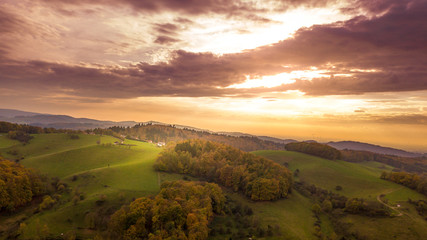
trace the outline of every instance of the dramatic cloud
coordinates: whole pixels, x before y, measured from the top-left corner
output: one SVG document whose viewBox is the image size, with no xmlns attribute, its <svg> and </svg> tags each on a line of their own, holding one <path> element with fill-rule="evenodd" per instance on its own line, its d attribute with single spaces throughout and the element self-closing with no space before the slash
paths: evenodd
<svg viewBox="0 0 427 240">
<path fill-rule="evenodd" d="M 123 67 L 103 65 L 89 67 L 39 61 L 9 61 L 3 58 L 0 68 L 0 76 L 4 84 L 12 88 L 29 84 L 43 88 L 64 88 L 77 95 L 127 98 L 145 96 L 224 96 L 237 95 L 246 96 L 275 91 L 298 90 L 310 95 L 342 95 L 361 94 L 369 92 L 392 92 L 426 90 L 427 86 L 427 32 L 421 29 L 427 29 L 427 3 L 423 1 L 412 1 L 405 4 L 392 5 L 386 14 L 379 17 L 356 17 L 350 20 L 326 25 L 319 25 L 299 30 L 294 37 L 268 46 L 261 47 L 241 53 L 218 55 L 207 53 L 193 53 L 180 50 L 175 52 L 169 61 L 152 64 L 144 62 Z M 241 89 L 225 88 L 231 85 L 244 82 L 248 76 L 253 78 L 300 70 L 308 70 L 314 67 L 321 71 L 324 77 L 310 79 L 295 79 L 294 83 L 272 88 Z M 154 24 L 155 31 L 167 35 L 159 35 L 154 42 L 160 44 L 170 44 L 181 41 L 171 36 L 179 27 L 173 24 Z M 157 3 L 141 3 L 141 8 L 156 9 L 162 6 L 181 8 L 178 2 L 161 1 Z M 7 31 L 20 23 L 15 18 L 0 18 L 4 24 L 0 30 Z M 194 6 L 196 12 L 207 11 L 210 5 L 206 5 Z M 184 1 L 184 6 L 191 3 Z"/>
<path fill-rule="evenodd" d="M 153 1 L 147 0 L 71 0 L 67 1 L 53 0 L 43 0 L 48 3 L 54 3 L 60 5 L 79 5 L 92 4 L 115 5 L 127 5 L 138 11 L 153 13 L 157 13 L 163 11 L 173 11 L 193 15 L 207 14 L 211 13 L 231 15 L 234 14 L 240 14 L 243 12 L 247 12 L 251 13 L 255 12 L 276 11 L 283 11 L 290 8 L 294 8 L 302 6 L 313 7 L 323 7 L 329 4 L 336 3 L 338 0 L 267 0 L 262 2 L 251 0 L 238 0 L 234 1 L 224 0 L 160 0 Z"/>
</svg>

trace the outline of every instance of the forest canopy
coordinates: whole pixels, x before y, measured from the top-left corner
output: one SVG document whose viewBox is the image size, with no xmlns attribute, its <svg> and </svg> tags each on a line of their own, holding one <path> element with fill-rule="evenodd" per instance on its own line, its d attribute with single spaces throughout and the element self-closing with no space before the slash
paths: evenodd
<svg viewBox="0 0 427 240">
<path fill-rule="evenodd" d="M 248 153 L 227 145 L 218 143 L 200 140 L 187 140 L 165 150 L 160 154 L 154 166 L 156 170 L 170 172 L 186 174 L 196 177 L 200 177 L 210 181 L 214 181 L 220 184 L 233 189 L 235 192 L 240 191 L 253 200 L 263 201 L 268 200 L 273 200 L 286 197 L 290 190 L 293 182 L 291 172 L 286 168 L 268 159 Z"/>
<path fill-rule="evenodd" d="M 207 239 L 209 231 L 208 224 L 213 218 L 214 214 L 222 214 L 225 206 L 225 198 L 220 187 L 216 184 L 212 183 L 177 181 L 173 182 L 166 182 L 162 184 L 160 193 L 154 198 L 143 197 L 135 200 L 129 206 L 125 206 L 112 215 L 110 222 L 110 232 L 112 239 L 141 239 L 158 240 L 163 239 L 200 240 Z"/>
<path fill-rule="evenodd" d="M 42 178 L 36 173 L 32 170 L 24 167 L 20 164 L 7 160 L 0 158 L 0 211 L 4 210 L 11 211 L 15 210 L 15 208 L 26 205 L 28 203 L 36 196 L 43 194 L 46 190 L 46 186 Z"/>
</svg>

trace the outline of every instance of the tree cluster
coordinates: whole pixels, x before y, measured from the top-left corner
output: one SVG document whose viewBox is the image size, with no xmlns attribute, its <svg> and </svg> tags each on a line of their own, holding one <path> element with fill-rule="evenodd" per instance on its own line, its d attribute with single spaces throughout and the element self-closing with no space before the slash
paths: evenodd
<svg viewBox="0 0 427 240">
<path fill-rule="evenodd" d="M 29 134 L 23 131 L 9 131 L 7 137 L 11 139 L 19 141 L 23 143 L 28 143 L 33 137 Z"/>
<path fill-rule="evenodd" d="M 112 215 L 109 226 L 112 239 L 125 239 L 129 240 L 134 239 L 165 240 L 179 239 L 182 240 L 200 240 L 207 239 L 209 232 L 208 224 L 213 218 L 214 214 L 222 214 L 224 209 L 225 199 L 221 189 L 218 185 L 211 183 L 207 183 L 180 181 L 174 182 L 166 182 L 162 184 L 160 193 L 155 198 L 149 198 L 145 197 L 137 199 L 128 206 L 123 207 Z"/>
<path fill-rule="evenodd" d="M 252 239 L 276 236 L 280 236 L 282 233 L 279 225 L 265 225 L 258 217 L 253 214 L 253 209 L 236 199 L 226 196 L 225 215 L 216 217 L 215 218 L 210 225 L 211 230 L 209 236 L 215 239 Z"/>
<path fill-rule="evenodd" d="M 317 219 L 314 225 L 314 235 L 321 239 L 362 239 L 357 234 L 350 229 L 351 225 L 348 221 L 343 220 L 348 213 L 373 217 L 390 216 L 390 210 L 378 202 L 367 201 L 367 200 L 360 198 L 353 198 L 349 199 L 342 195 L 323 189 L 312 184 L 311 185 L 304 182 L 295 182 L 294 187 L 299 193 L 311 199 L 314 203 L 311 209 Z M 334 232 L 330 233 L 322 232 L 320 214 L 326 214 L 328 217 L 334 228 Z M 325 237 L 330 234 L 329 238 Z"/>
<path fill-rule="evenodd" d="M 45 180 L 31 169 L 24 168 L 22 165 L 0 158 L 0 211 L 4 210 L 9 211 L 15 210 L 15 208 L 26 205 L 28 203 L 36 196 L 41 195 L 46 192 L 46 185 Z"/>
<path fill-rule="evenodd" d="M 245 151 L 266 150 L 284 150 L 284 144 L 260 139 L 254 136 L 233 136 L 186 128 L 178 128 L 173 125 L 138 124 L 133 127 L 111 127 L 108 129 L 95 129 L 94 132 L 108 135 L 119 136 L 125 136 L 128 138 L 146 141 L 161 142 L 169 143 L 167 142 L 177 142 L 190 139 L 200 139 L 227 144 Z"/>
<path fill-rule="evenodd" d="M 347 201 L 345 207 L 345 211 L 349 213 L 370 216 L 390 216 L 390 209 L 378 202 L 368 201 L 362 198 L 352 198 L 348 200 Z"/>
<path fill-rule="evenodd" d="M 389 209 L 384 206 L 378 202 L 368 201 L 362 198 L 353 198 L 349 199 L 342 195 L 311 185 L 301 182 L 295 182 L 295 189 L 303 195 L 312 199 L 319 204 L 320 209 L 318 210 L 323 210 L 325 212 L 329 212 L 334 209 L 341 209 L 348 213 L 371 216 L 389 216 L 390 214 Z"/>
<path fill-rule="evenodd" d="M 333 210 L 338 208 L 342 209 L 345 208 L 345 205 L 348 199 L 348 198 L 342 195 L 323 189 L 312 184 L 311 185 L 304 182 L 295 182 L 294 187 L 298 192 L 307 197 L 322 205 L 326 201 L 330 202 L 332 206 Z M 330 210 L 327 206 L 326 210 Z"/>
<path fill-rule="evenodd" d="M 285 167 L 265 158 L 248 153 L 227 145 L 218 143 L 200 140 L 187 140 L 165 150 L 160 154 L 154 166 L 156 170 L 186 174 L 196 177 L 200 177 L 221 184 L 234 190 L 242 192 L 251 199 L 256 201 L 273 200 L 286 197 L 291 188 L 293 180 L 291 172 Z"/>
<path fill-rule="evenodd" d="M 292 142 L 285 145 L 286 150 L 291 151 L 295 151 L 304 153 L 324 158 L 328 159 L 333 160 L 341 159 L 341 152 L 338 150 L 332 147 L 325 144 L 323 144 L 312 142 Z"/>
<path fill-rule="evenodd" d="M 380 178 L 383 179 L 388 180 L 415 190 L 418 192 L 427 196 L 427 177 L 418 175 L 418 174 L 403 172 L 394 172 L 386 173 L 388 172 L 383 172 Z"/>
<path fill-rule="evenodd" d="M 382 154 L 365 151 L 347 150 L 341 150 L 342 160 L 350 162 L 355 162 L 374 161 L 386 164 L 395 167 L 395 168 L 409 172 L 427 172 L 427 165 L 424 157 L 420 157 L 418 158 L 402 157 L 390 155 L 386 155 Z"/>
<path fill-rule="evenodd" d="M 423 200 L 413 201 L 415 200 L 408 199 L 408 202 L 414 205 L 419 215 L 423 217 L 426 221 L 427 219 L 427 201 Z"/>
</svg>

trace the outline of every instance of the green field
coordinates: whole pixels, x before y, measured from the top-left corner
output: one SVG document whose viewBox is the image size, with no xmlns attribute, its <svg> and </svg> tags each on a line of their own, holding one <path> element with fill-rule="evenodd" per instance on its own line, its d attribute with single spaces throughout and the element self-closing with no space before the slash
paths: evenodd
<svg viewBox="0 0 427 240">
<path fill-rule="evenodd" d="M 37 235 L 40 228 L 46 225 L 53 236 L 57 236 L 72 229 L 81 229 L 78 236 L 89 236 L 93 234 L 87 227 L 86 213 L 90 211 L 108 211 L 112 211 L 135 198 L 158 193 L 159 185 L 162 180 L 152 167 L 157 155 L 162 150 L 153 144 L 129 140 L 125 140 L 123 145 L 110 144 L 119 140 L 109 136 L 79 135 L 79 139 L 73 140 L 65 134 L 40 134 L 35 136 L 26 146 L 14 141 L 13 143 L 2 138 L 1 142 L 9 143 L 6 147 L 0 148 L 1 155 L 12 157 L 7 153 L 11 150 L 17 150 L 20 156 L 25 157 L 19 162 L 25 166 L 33 168 L 50 177 L 59 177 L 63 183 L 69 184 L 70 192 L 62 195 L 61 200 L 62 204 L 56 204 L 54 208 L 34 215 L 25 221 L 26 226 L 23 232 L 23 239 L 30 239 Z M 77 192 L 84 197 L 75 204 L 71 201 L 73 196 Z M 96 200 L 105 199 L 103 206 L 96 206 Z"/>
<path fill-rule="evenodd" d="M 361 197 L 375 202 L 378 195 L 385 194 L 384 198 L 388 200 L 388 204 L 392 206 L 401 205 L 397 210 L 403 214 L 392 218 L 372 218 L 364 216 L 352 215 L 347 215 L 343 221 L 351 225 L 350 230 L 367 239 L 427 239 L 427 222 L 419 216 L 413 206 L 407 203 L 408 198 L 419 200 L 427 200 L 425 196 L 405 187 L 379 178 L 382 171 L 390 171 L 392 168 L 386 165 L 374 162 L 352 163 L 341 161 L 334 161 L 308 155 L 302 153 L 286 151 L 256 151 L 255 154 L 269 158 L 281 164 L 287 164 L 292 171 L 299 169 L 299 176 L 295 179 L 298 181 L 303 181 L 348 197 Z M 337 185 L 343 186 L 341 191 L 335 191 Z M 275 210 L 279 211 L 279 207 Z M 304 216 L 302 214 L 296 216 Z"/>
<path fill-rule="evenodd" d="M 0 134 L 0 149 L 3 149 L 8 148 L 15 145 L 19 144 L 19 142 L 18 141 L 9 139 L 6 135 L 7 134 Z"/>
<path fill-rule="evenodd" d="M 299 168 L 300 173 L 296 180 L 303 181 L 348 197 L 362 197 L 371 200 L 376 200 L 376 197 L 381 194 L 393 193 L 390 199 L 393 202 L 405 201 L 409 198 L 414 199 L 427 199 L 423 195 L 394 183 L 380 179 L 381 172 L 391 170 L 389 166 L 373 162 L 364 163 L 360 164 L 347 162 L 338 160 L 329 160 L 301 153 L 288 151 L 255 151 L 254 154 L 266 157 L 275 161 L 281 164 L 287 163 L 292 172 Z M 342 186 L 342 191 L 336 191 L 335 186 Z"/>
<path fill-rule="evenodd" d="M 3 156 L 10 159 L 16 159 L 19 155 L 19 157 L 30 158 L 38 156 L 40 157 L 52 155 L 62 152 L 89 146 L 97 145 L 97 141 L 100 141 L 100 143 L 112 143 L 118 140 L 114 138 L 109 136 L 102 136 L 82 134 L 79 135 L 79 139 L 71 139 L 68 134 L 54 133 L 56 134 L 32 134 L 33 137 L 28 144 L 23 144 L 17 141 L 10 140 L 5 136 L 0 136 L 0 150 Z M 11 151 L 16 151 L 18 155 L 12 155 L 9 153 L 7 153 Z M 3 147 L 3 141 L 7 145 Z M 11 145 L 11 141 L 15 143 Z"/>
</svg>

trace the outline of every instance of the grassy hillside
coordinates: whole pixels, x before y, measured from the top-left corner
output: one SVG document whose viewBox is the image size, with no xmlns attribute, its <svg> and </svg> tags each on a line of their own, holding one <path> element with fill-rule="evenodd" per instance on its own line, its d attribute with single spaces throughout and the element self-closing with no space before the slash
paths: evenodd
<svg viewBox="0 0 427 240">
<path fill-rule="evenodd" d="M 379 178 L 381 172 L 390 170 L 389 166 L 383 164 L 369 163 L 356 164 L 338 160 L 329 160 L 301 153 L 288 151 L 257 151 L 253 154 L 264 156 L 281 164 L 287 164 L 292 171 L 299 169 L 300 173 L 296 180 L 303 181 L 334 192 L 350 197 L 362 197 L 374 201 L 379 194 L 385 194 L 389 192 L 394 192 L 392 201 L 405 201 L 409 198 L 414 199 L 425 199 L 425 196 L 406 188 L 402 188 L 402 186 Z M 337 185 L 342 186 L 342 191 L 334 190 Z"/>
<path fill-rule="evenodd" d="M 254 210 L 254 218 L 258 220 L 261 226 L 265 227 L 269 225 L 275 228 L 279 227 L 282 236 L 271 237 L 265 239 L 316 239 L 313 233 L 313 225 L 316 220 L 311 210 L 311 206 L 312 204 L 309 199 L 295 192 L 290 195 L 288 199 L 283 199 L 275 201 L 258 202 L 254 202 L 236 193 L 227 192 L 231 198 L 240 202 Z M 219 217 L 217 224 L 221 224 L 226 227 L 234 225 L 230 222 L 227 217 Z M 224 239 L 222 235 L 217 238 L 210 238 L 213 239 Z"/>
<path fill-rule="evenodd" d="M 9 139 L 6 135 L 8 134 L 3 134 L 5 133 L 1 134 L 0 135 L 0 149 L 3 149 L 8 148 L 15 145 L 19 143 L 17 140 L 15 140 Z"/>
<path fill-rule="evenodd" d="M 79 135 L 79 139 L 71 139 L 67 134 L 37 134 L 27 145 L 2 139 L 0 143 L 9 142 L 8 146 L 0 148 L 0 152 L 5 156 L 14 157 L 7 153 L 12 149 L 17 151 L 24 158 L 19 162 L 25 166 L 36 169 L 50 177 L 57 177 L 70 186 L 71 192 L 62 194 L 60 204 L 56 204 L 53 209 L 47 210 L 36 214 L 25 221 L 26 226 L 23 230 L 22 238 L 29 239 L 40 234 L 40 230 L 46 225 L 52 236 L 57 236 L 72 229 L 81 229 L 76 232 L 81 236 L 89 236 L 93 233 L 87 226 L 88 212 L 96 212 L 103 216 L 111 213 L 125 203 L 134 198 L 157 193 L 159 189 L 160 177 L 152 168 L 155 159 L 161 149 L 152 144 L 135 141 L 126 140 L 123 145 L 110 144 L 118 140 L 109 136 Z M 72 199 L 79 195 L 76 204 Z"/>
<path fill-rule="evenodd" d="M 295 179 L 298 181 L 303 181 L 348 197 L 360 197 L 376 201 L 378 196 L 382 194 L 386 195 L 382 199 L 387 199 L 390 206 L 402 205 L 396 211 L 402 215 L 391 218 L 373 218 L 364 216 L 352 215 L 348 215 L 341 220 L 350 227 L 348 231 L 353 232 L 358 236 L 368 239 L 427 239 L 427 222 L 419 216 L 413 206 L 407 203 L 408 198 L 415 199 L 427 199 L 425 196 L 402 186 L 379 178 L 382 171 L 389 171 L 392 167 L 382 164 L 369 162 L 357 164 L 341 161 L 334 161 L 320 158 L 300 153 L 287 151 L 258 151 L 254 154 L 264 156 L 282 164 L 287 164 L 292 171 L 299 169 L 299 176 Z M 337 185 L 343 186 L 341 191 L 334 190 Z"/>
<path fill-rule="evenodd" d="M 0 137 L 1 141 L 8 143 L 8 146 L 3 147 L 0 144 L 0 150 L 4 157 L 11 159 L 15 159 L 19 157 L 30 158 L 38 156 L 40 157 L 44 155 L 55 154 L 61 152 L 68 151 L 74 149 L 78 149 L 84 147 L 97 145 L 97 141 L 100 141 L 102 143 L 112 143 L 118 140 L 114 138 L 109 136 L 102 136 L 82 134 L 78 135 L 80 139 L 71 139 L 70 135 L 61 133 L 54 133 L 52 134 L 33 134 L 33 139 L 30 140 L 29 144 L 23 144 L 16 141 L 14 145 L 9 142 L 12 140 L 4 140 L 8 138 L 5 136 Z M 10 154 L 11 151 L 16 151 L 16 154 Z"/>
</svg>

